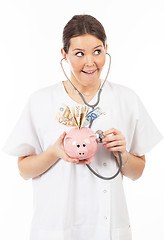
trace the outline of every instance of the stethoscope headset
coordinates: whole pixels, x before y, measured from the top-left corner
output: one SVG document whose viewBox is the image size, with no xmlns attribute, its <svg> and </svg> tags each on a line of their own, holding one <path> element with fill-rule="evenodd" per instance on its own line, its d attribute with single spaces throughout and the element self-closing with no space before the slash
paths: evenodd
<svg viewBox="0 0 164 240">
<path fill-rule="evenodd" d="M 109 74 L 111 62 L 111 57 L 109 53 L 106 53 L 106 55 L 108 55 L 110 60 L 107 72 L 105 79 L 100 87 L 98 91 L 98 94 L 96 103 L 92 105 L 86 102 L 85 98 L 84 97 L 80 91 L 75 87 L 67 75 L 65 71 L 62 62 L 63 64 L 63 60 L 66 60 L 66 57 L 62 58 L 60 62 L 62 70 L 65 75 L 67 79 L 70 83 L 74 89 L 74 90 L 78 92 L 79 95 L 83 101 L 85 105 L 86 105 L 94 110 L 97 105 L 98 107 L 98 105 L 100 101 L 100 96 L 104 85 L 106 81 Z M 119 166 L 118 170 L 113 176 L 109 177 L 105 177 L 100 175 L 91 168 L 90 165 L 86 164 L 86 165 L 91 172 L 98 177 L 104 180 L 111 180 L 115 178 L 121 171 L 122 165 L 122 159 L 121 154 L 118 150 L 119 162 Z M 101 130 L 97 130 L 96 133 L 98 136 L 97 140 L 100 144 L 103 138 L 104 138 L 103 133 Z M 89 128 L 91 128 L 93 121 L 91 118 L 90 121 Z"/>
</svg>

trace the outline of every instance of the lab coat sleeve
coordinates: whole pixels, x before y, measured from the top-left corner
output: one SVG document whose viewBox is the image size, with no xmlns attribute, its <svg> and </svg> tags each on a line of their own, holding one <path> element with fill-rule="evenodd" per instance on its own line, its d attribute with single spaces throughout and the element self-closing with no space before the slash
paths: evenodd
<svg viewBox="0 0 164 240">
<path fill-rule="evenodd" d="M 37 132 L 36 124 L 35 123 L 33 119 L 33 114 L 32 105 L 33 107 L 32 99 L 30 98 L 21 115 L 14 129 L 8 138 L 3 149 L 5 153 L 15 156 L 19 157 L 39 154 L 43 151 L 42 150 Z"/>
<path fill-rule="evenodd" d="M 129 151 L 130 153 L 139 156 L 141 156 L 150 151 L 162 138 L 162 136 L 152 120 L 141 101 L 137 96 L 136 101 L 136 106 L 135 110 L 136 112 L 135 129 L 133 134 L 132 139 L 131 147 Z"/>
</svg>

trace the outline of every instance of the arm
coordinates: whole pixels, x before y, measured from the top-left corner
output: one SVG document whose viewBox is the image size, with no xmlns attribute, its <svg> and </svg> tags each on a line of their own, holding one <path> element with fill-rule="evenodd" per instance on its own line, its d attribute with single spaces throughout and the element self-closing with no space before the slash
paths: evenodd
<svg viewBox="0 0 164 240">
<path fill-rule="evenodd" d="M 18 158 L 18 166 L 20 174 L 25 180 L 27 180 L 31 178 L 34 178 L 42 174 L 49 169 L 52 165 L 56 163 L 58 159 L 55 155 L 53 157 L 53 153 L 51 153 L 50 149 L 46 149 L 48 150 L 38 155 L 32 155 Z"/>
<path fill-rule="evenodd" d="M 126 151 L 126 153 L 122 154 L 121 153 L 122 158 L 123 166 L 121 171 L 123 175 L 132 179 L 133 180 L 137 180 L 142 174 L 145 167 L 145 157 L 144 155 L 139 157 L 131 154 Z M 120 162 L 119 161 L 118 157 L 116 157 L 118 162 Z"/>
<path fill-rule="evenodd" d="M 81 164 L 90 164 L 90 162 L 86 161 L 80 161 L 79 163 L 79 159 L 75 159 L 71 158 L 65 153 L 63 145 L 63 141 L 66 134 L 65 132 L 64 132 L 57 141 L 44 152 L 38 155 L 33 155 L 29 156 L 21 157 L 18 158 L 18 166 L 20 173 L 21 176 L 26 180 L 37 177 L 44 173 L 60 159 L 62 158 L 63 159 L 68 162 L 72 163 Z"/>
<path fill-rule="evenodd" d="M 137 180 L 142 175 L 145 165 L 145 156 L 135 156 L 131 154 L 126 151 L 126 140 L 124 136 L 123 136 L 121 132 L 115 129 L 110 129 L 106 131 L 102 134 L 106 137 L 101 141 L 104 143 L 103 146 L 108 149 L 106 150 L 112 151 L 118 162 L 119 163 L 118 153 L 116 152 L 120 151 L 122 158 L 122 160 L 123 166 L 121 171 L 123 175 L 128 177 L 132 179 L 133 180 Z"/>
</svg>

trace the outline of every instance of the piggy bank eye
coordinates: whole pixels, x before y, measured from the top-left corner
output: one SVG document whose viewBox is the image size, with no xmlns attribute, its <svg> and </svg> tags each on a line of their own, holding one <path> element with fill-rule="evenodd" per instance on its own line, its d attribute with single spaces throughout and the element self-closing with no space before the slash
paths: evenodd
<svg viewBox="0 0 164 240">
<path fill-rule="evenodd" d="M 77 145 L 78 149 L 80 146 L 78 143 Z"/>
<path fill-rule="evenodd" d="M 86 147 L 86 144 L 83 144 L 83 147 Z"/>
</svg>

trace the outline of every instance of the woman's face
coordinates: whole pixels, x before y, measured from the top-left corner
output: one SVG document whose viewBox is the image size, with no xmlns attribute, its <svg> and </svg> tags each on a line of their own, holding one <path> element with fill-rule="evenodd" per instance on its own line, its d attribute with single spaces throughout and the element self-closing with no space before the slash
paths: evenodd
<svg viewBox="0 0 164 240">
<path fill-rule="evenodd" d="M 70 40 L 70 46 L 68 52 L 66 56 L 71 68 L 71 79 L 75 84 L 75 82 L 85 87 L 90 86 L 94 86 L 94 85 L 99 83 L 100 81 L 100 75 L 103 67 L 105 63 L 107 46 L 104 48 L 103 42 L 94 36 L 92 35 L 86 34 L 81 36 L 75 37 Z M 63 56 L 65 55 L 63 49 Z"/>
</svg>

